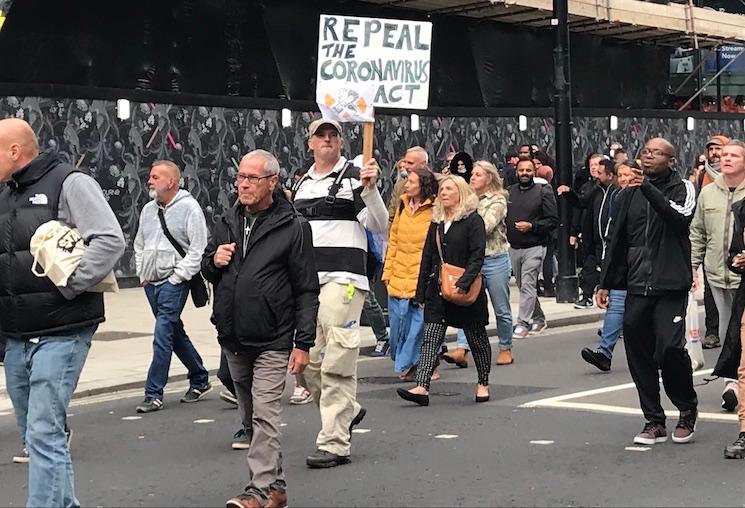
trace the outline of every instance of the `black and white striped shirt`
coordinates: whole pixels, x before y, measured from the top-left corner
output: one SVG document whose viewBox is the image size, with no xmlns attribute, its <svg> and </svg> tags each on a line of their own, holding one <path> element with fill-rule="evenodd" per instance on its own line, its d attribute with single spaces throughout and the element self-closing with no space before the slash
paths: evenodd
<svg viewBox="0 0 745 508">
<path fill-rule="evenodd" d="M 342 208 L 346 206 L 350 213 L 345 218 L 320 214 L 308 214 L 307 218 L 312 228 L 315 260 L 321 285 L 331 281 L 344 284 L 351 283 L 358 289 L 366 291 L 370 290 L 366 270 L 367 242 L 366 228 L 375 233 L 385 232 L 388 224 L 388 212 L 377 188 L 367 189 L 361 185 L 358 168 L 349 168 L 336 195 L 336 206 Z M 324 208 L 326 198 L 334 181 L 348 161 L 342 156 L 330 173 L 321 175 L 316 173 L 314 163 L 295 189 L 294 204 L 299 211 L 317 208 Z"/>
</svg>

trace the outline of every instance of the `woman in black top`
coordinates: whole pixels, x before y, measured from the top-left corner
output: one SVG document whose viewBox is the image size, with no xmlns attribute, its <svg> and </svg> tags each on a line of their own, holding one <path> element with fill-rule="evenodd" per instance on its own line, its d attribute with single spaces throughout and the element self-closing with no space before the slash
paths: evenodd
<svg viewBox="0 0 745 508">
<path fill-rule="evenodd" d="M 439 285 L 440 259 L 436 239 L 438 230 L 441 240 L 444 260 L 449 264 L 464 268 L 465 272 L 455 285 L 465 294 L 480 274 L 483 262 L 486 242 L 485 226 L 482 218 L 477 212 L 479 202 L 478 198 L 466 182 L 458 176 L 449 175 L 440 180 L 440 188 L 433 212 L 433 221 L 429 229 L 424 248 L 416 295 L 414 301 L 418 305 L 424 305 L 425 328 L 416 380 L 417 386 L 409 390 L 399 388 L 397 392 L 402 398 L 425 406 L 429 404 L 429 387 L 437 353 L 444 341 L 446 329 L 450 326 L 463 329 L 470 346 L 478 374 L 476 402 L 489 401 L 488 381 L 491 363 L 491 349 L 485 328 L 489 318 L 483 284 L 475 303 L 467 306 L 459 306 L 442 298 Z"/>
</svg>

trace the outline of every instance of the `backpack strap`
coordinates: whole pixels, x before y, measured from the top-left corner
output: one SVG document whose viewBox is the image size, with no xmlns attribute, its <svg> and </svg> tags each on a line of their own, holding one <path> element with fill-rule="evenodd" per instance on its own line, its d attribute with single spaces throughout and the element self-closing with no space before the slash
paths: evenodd
<svg viewBox="0 0 745 508">
<path fill-rule="evenodd" d="M 350 168 L 354 167 L 352 161 L 347 161 L 343 168 L 339 172 L 333 183 L 329 188 L 329 192 L 325 199 L 325 203 L 329 205 L 333 205 L 336 201 L 336 196 L 340 189 L 342 184 L 343 179 L 345 178 Z"/>
</svg>

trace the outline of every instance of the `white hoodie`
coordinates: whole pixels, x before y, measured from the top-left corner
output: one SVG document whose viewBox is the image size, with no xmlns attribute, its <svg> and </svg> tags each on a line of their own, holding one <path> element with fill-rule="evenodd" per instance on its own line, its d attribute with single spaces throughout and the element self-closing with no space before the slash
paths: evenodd
<svg viewBox="0 0 745 508">
<path fill-rule="evenodd" d="M 139 226 L 134 243 L 136 270 L 141 282 L 147 281 L 157 285 L 167 281 L 174 285 L 188 281 L 200 271 L 201 261 L 208 239 L 208 233 L 205 218 L 200 206 L 187 190 L 179 190 L 173 200 L 164 208 L 154 200 L 144 205 L 139 220 Z M 162 229 L 158 216 L 158 208 L 163 208 L 166 223 L 170 233 L 187 253 L 183 259 L 171 244 Z"/>
</svg>

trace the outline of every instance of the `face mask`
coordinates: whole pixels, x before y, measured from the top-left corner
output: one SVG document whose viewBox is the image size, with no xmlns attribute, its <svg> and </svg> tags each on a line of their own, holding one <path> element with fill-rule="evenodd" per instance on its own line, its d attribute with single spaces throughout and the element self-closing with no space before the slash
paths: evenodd
<svg viewBox="0 0 745 508">
<path fill-rule="evenodd" d="M 405 170 L 402 170 L 400 173 L 400 177 L 403 178 L 407 178 L 408 174 L 409 173 Z"/>
</svg>

